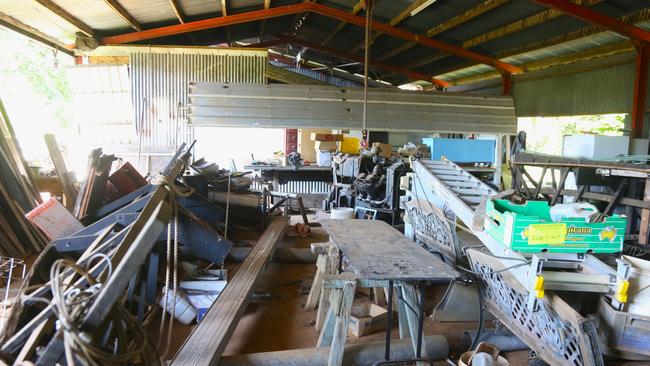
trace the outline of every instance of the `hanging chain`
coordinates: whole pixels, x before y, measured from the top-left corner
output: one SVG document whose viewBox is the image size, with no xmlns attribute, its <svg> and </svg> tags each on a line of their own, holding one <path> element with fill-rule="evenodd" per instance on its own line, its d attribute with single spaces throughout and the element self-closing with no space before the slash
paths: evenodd
<svg viewBox="0 0 650 366">
<path fill-rule="evenodd" d="M 364 148 L 368 148 L 367 113 L 368 89 L 369 58 L 370 39 L 371 33 L 371 28 L 373 4 L 373 0 L 365 0 L 365 28 L 364 51 L 364 96 L 363 103 L 362 126 L 362 137 L 361 146 Z"/>
</svg>

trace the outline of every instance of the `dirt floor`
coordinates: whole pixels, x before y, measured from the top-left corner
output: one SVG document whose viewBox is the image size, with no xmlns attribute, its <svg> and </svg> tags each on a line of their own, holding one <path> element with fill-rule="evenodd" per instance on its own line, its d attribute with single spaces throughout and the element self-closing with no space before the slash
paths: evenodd
<svg viewBox="0 0 650 366">
<path fill-rule="evenodd" d="M 229 355 L 286 350 L 315 347 L 319 335 L 314 326 L 317 311 L 306 311 L 304 307 L 315 270 L 315 264 L 275 263 L 269 265 L 255 291 L 265 299 L 252 301 L 238 325 L 223 355 Z M 476 329 L 477 324 L 473 322 L 435 322 L 427 316 L 424 331 L 426 335 L 440 334 L 446 336 L 450 344 L 451 351 L 450 358 L 456 361 L 460 354 L 466 350 L 462 348 L 460 340 L 464 330 Z M 278 246 L 290 248 L 309 248 L 311 243 L 329 241 L 326 234 L 321 227 L 312 227 L 311 236 L 304 238 L 286 236 Z M 169 355 L 173 355 L 183 342 L 191 330 L 192 326 L 181 326 L 176 323 Z M 427 309 L 428 315 L 436 304 L 443 296 L 448 286 L 444 285 L 428 290 Z M 238 241 L 253 242 L 262 232 L 253 230 L 237 230 L 235 237 Z M 360 338 L 348 336 L 347 344 L 384 340 L 385 333 L 381 332 Z M 528 351 L 510 353 L 506 355 L 512 365 L 527 365 Z M 354 302 L 367 302 L 372 301 L 369 296 L 357 292 Z M 236 276 L 237 263 L 228 263 L 229 277 Z M 393 339 L 399 339 L 396 325 L 393 331 Z M 300 222 L 300 216 L 293 216 L 292 223 Z M 449 365 L 444 360 L 435 365 Z"/>
</svg>

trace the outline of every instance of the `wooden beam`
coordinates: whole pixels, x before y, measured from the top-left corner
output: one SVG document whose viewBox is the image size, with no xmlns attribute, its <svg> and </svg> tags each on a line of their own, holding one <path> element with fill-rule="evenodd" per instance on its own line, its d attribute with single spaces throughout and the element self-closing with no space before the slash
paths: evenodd
<svg viewBox="0 0 650 366">
<path fill-rule="evenodd" d="M 72 180 L 72 176 L 66 166 L 65 161 L 59 147 L 58 143 L 54 134 L 45 134 L 44 139 L 56 172 L 61 183 L 63 192 L 65 197 L 65 206 L 71 211 L 76 200 L 76 189 Z"/>
<path fill-rule="evenodd" d="M 463 13 L 455 17 L 428 30 L 421 37 L 431 38 L 441 33 L 463 24 L 475 18 L 508 2 L 510 0 L 488 0 L 483 3 L 470 9 Z M 409 42 L 389 51 L 378 59 L 378 61 L 383 61 L 408 50 L 416 46 L 417 42 Z"/>
<path fill-rule="evenodd" d="M 225 17 L 219 17 L 189 22 L 182 24 L 174 25 L 118 35 L 105 37 L 101 40 L 103 45 L 112 45 L 128 43 L 145 40 L 208 29 L 244 23 L 299 13 L 308 11 L 309 4 L 305 3 L 278 7 L 230 15 Z"/>
<path fill-rule="evenodd" d="M 185 23 L 184 17 L 178 3 L 178 0 L 169 0 L 171 6 L 177 18 L 181 24 Z"/>
<path fill-rule="evenodd" d="M 227 10 L 227 4 L 226 0 L 221 0 L 221 12 L 223 17 L 226 17 L 228 15 Z"/>
<path fill-rule="evenodd" d="M 423 38 L 416 34 L 382 23 L 373 20 L 370 25 L 372 29 L 388 34 L 394 37 L 403 39 L 409 41 L 413 41 L 424 46 L 441 50 L 462 58 L 469 59 L 492 66 L 498 69 L 510 72 L 514 74 L 522 72 L 523 69 L 506 63 L 482 54 L 472 51 L 437 40 L 428 38 Z M 353 15 L 340 10 L 319 4 L 310 3 L 311 11 L 326 16 L 342 20 L 361 27 L 365 27 L 365 18 Z"/>
<path fill-rule="evenodd" d="M 346 22 L 342 21 L 341 21 L 332 32 L 330 32 L 326 38 L 321 42 L 321 45 L 325 45 L 329 43 L 347 24 Z M 359 13 L 363 8 L 364 0 L 359 0 L 353 7 L 351 13 L 351 14 L 355 15 Z"/>
<path fill-rule="evenodd" d="M 563 12 L 555 9 L 548 9 L 525 18 L 472 38 L 463 42 L 461 45 L 462 48 L 468 49 L 487 42 L 545 23 L 565 14 Z M 420 59 L 408 64 L 406 67 L 411 68 L 417 68 L 435 62 L 450 55 L 443 52 L 438 52 L 433 55 Z M 604 0 L 577 0 L 576 3 L 588 6 L 602 2 Z"/>
<path fill-rule="evenodd" d="M 248 304 L 255 285 L 269 261 L 275 248 L 283 237 L 289 221 L 287 217 L 278 217 L 272 221 L 248 256 L 238 269 L 233 277 L 199 324 L 198 324 L 174 357 L 172 365 L 204 366 L 218 364 L 224 350 Z"/>
<path fill-rule="evenodd" d="M 650 47 L 647 43 L 639 42 L 636 46 L 637 50 L 635 79 L 634 81 L 633 104 L 631 118 L 631 125 L 634 138 L 642 138 L 644 134 L 644 124 L 646 113 L 648 81 L 648 72 L 650 53 Z M 644 213 L 645 222 L 647 223 L 647 213 Z"/>
<path fill-rule="evenodd" d="M 406 19 L 410 17 L 412 12 L 423 4 L 430 0 L 416 0 L 407 7 L 397 15 L 390 20 L 388 24 L 392 26 L 396 26 L 400 23 Z M 372 32 L 369 42 L 370 46 L 384 33 L 378 32 Z M 354 46 L 350 52 L 355 53 L 360 50 L 364 48 L 365 41 L 362 41 L 355 46 Z M 429 4 L 432 5 L 433 3 Z"/>
<path fill-rule="evenodd" d="M 69 55 L 73 55 L 73 53 L 67 46 L 56 39 L 28 25 L 21 22 L 14 18 L 1 13 L 0 14 L 0 25 L 12 30 L 23 35 L 52 48 L 63 52 Z"/>
<path fill-rule="evenodd" d="M 265 28 L 266 20 L 262 20 L 260 23 L 260 26 L 258 38 L 261 43 L 263 35 Z M 263 9 L 269 9 L 271 4 L 271 0 L 264 0 Z"/>
<path fill-rule="evenodd" d="M 553 46 L 583 38 L 593 35 L 602 33 L 607 30 L 600 26 L 592 26 L 564 34 L 548 39 L 531 43 L 505 51 L 499 53 L 494 57 L 500 59 L 507 57 L 524 53 L 535 50 Z M 641 22 L 650 21 L 650 9 L 643 9 L 641 11 L 618 18 L 619 20 L 628 24 L 636 24 Z M 452 67 L 437 75 L 441 75 L 458 70 L 473 66 L 477 64 L 476 62 L 469 62 Z M 489 73 L 498 76 L 493 73 Z M 470 78 L 473 76 L 467 76 Z"/>
<path fill-rule="evenodd" d="M 556 66 L 564 65 L 579 62 L 583 62 L 588 60 L 610 56 L 634 50 L 634 44 L 630 41 L 623 41 L 612 44 L 608 44 L 600 47 L 590 49 L 582 52 L 548 58 L 522 65 L 525 71 L 528 72 L 541 70 Z M 501 77 L 500 72 L 486 72 L 452 80 L 449 82 L 453 85 L 461 85 L 470 84 L 486 80 L 496 79 Z"/>
<path fill-rule="evenodd" d="M 139 22 L 132 16 L 129 13 L 117 0 L 104 0 L 104 2 L 120 16 L 127 23 L 133 28 L 138 31 L 141 31 L 143 28 Z"/>
<path fill-rule="evenodd" d="M 650 42 L 650 32 L 642 28 L 627 24 L 617 19 L 579 5 L 574 4 L 568 1 L 562 0 L 532 0 L 540 4 L 548 6 L 563 12 L 578 19 L 595 24 L 599 25 L 609 30 L 638 41 L 646 42 Z"/>
<path fill-rule="evenodd" d="M 437 79 L 430 75 L 414 72 L 402 67 L 387 64 L 369 59 L 369 65 L 387 71 L 406 76 L 411 79 L 427 81 L 441 87 L 448 87 L 450 84 L 442 80 Z M 288 43 L 293 43 L 345 59 L 358 62 L 364 62 L 364 57 L 333 48 L 293 37 L 280 37 Z"/>
<path fill-rule="evenodd" d="M 75 27 L 87 36 L 94 37 L 94 30 L 89 26 L 80 20 L 69 13 L 51 0 L 33 0 L 48 10 L 67 22 Z"/>
<path fill-rule="evenodd" d="M 102 39 L 102 44 L 119 44 L 190 32 L 205 29 L 236 24 L 282 16 L 307 12 L 311 12 L 347 22 L 361 27 L 365 27 L 365 18 L 358 16 L 333 8 L 312 2 L 304 2 L 302 3 L 274 8 L 254 11 L 216 18 L 207 19 L 183 24 L 169 26 L 121 35 L 106 37 Z M 424 46 L 441 50 L 457 56 L 492 66 L 498 69 L 510 72 L 514 74 L 522 72 L 521 68 L 473 51 L 468 50 L 433 39 L 423 38 L 416 34 L 378 22 L 372 21 L 370 25 L 372 29 L 385 33 L 397 38 L 415 42 Z"/>
</svg>

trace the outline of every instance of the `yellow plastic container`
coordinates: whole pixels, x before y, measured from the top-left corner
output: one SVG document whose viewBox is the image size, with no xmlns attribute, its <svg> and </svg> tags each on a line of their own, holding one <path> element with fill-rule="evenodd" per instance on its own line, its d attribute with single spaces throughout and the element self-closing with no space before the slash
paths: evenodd
<svg viewBox="0 0 650 366">
<path fill-rule="evenodd" d="M 360 140 L 355 137 L 351 137 L 345 136 L 344 135 L 342 143 L 341 141 L 340 151 L 343 153 L 354 154 L 358 154 L 360 150 Z"/>
</svg>

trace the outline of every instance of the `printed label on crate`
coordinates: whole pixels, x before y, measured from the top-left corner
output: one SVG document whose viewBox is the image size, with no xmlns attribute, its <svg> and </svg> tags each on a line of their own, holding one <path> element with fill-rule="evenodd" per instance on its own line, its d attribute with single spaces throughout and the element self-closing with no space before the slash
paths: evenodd
<svg viewBox="0 0 650 366">
<path fill-rule="evenodd" d="M 563 244 L 565 240 L 567 231 L 566 223 L 558 223 L 556 224 L 532 224 L 527 228 L 528 243 L 529 245 L 546 244 L 554 245 L 555 244 Z"/>
</svg>

